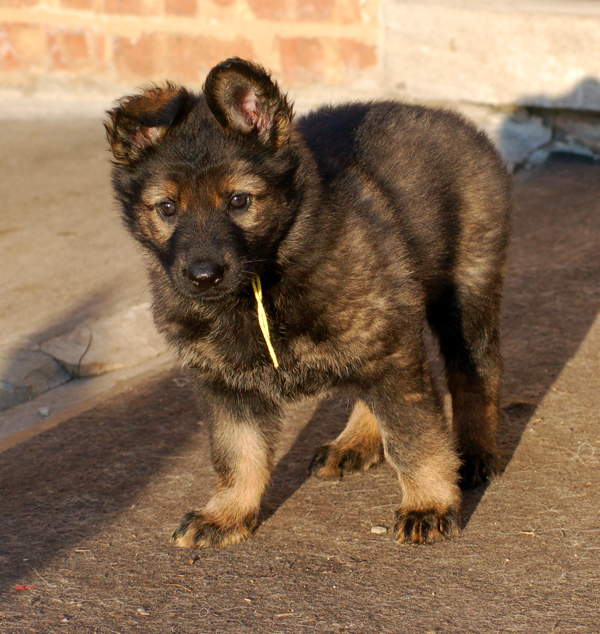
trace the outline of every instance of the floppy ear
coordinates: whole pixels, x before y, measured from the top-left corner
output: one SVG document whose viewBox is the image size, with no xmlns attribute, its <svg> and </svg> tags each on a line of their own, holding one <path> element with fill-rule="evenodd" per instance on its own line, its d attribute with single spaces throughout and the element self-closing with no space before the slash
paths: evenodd
<svg viewBox="0 0 600 634">
<path fill-rule="evenodd" d="M 168 84 L 164 87 L 152 87 L 139 94 L 126 97 L 118 101 L 118 106 L 107 112 L 109 119 L 104 123 L 111 150 L 116 162 L 124 165 L 131 164 L 138 160 L 148 148 L 155 145 L 168 131 L 174 125 L 183 119 L 189 112 L 193 99 L 189 92 L 183 88 Z"/>
<path fill-rule="evenodd" d="M 290 139 L 293 116 L 293 110 L 286 98 L 265 69 L 257 64 L 237 58 L 231 58 L 217 65 L 210 71 L 203 88 L 207 104 L 217 120 L 226 131 L 255 137 L 264 144 L 277 148 L 286 144 Z"/>
</svg>

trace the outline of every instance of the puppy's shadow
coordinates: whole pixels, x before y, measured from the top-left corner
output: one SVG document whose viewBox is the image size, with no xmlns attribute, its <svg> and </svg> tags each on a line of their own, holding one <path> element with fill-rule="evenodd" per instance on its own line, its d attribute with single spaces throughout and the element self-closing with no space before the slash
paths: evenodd
<svg viewBox="0 0 600 634">
<path fill-rule="evenodd" d="M 600 165 L 568 155 L 556 155 L 551 157 L 543 169 L 516 177 L 516 201 L 503 306 L 501 335 L 505 370 L 502 393 L 502 412 L 498 436 L 503 472 L 511 461 L 529 422 L 569 360 L 574 356 L 596 318 L 600 305 L 600 215 L 598 209 Z M 465 493 L 463 497 L 463 525 L 467 524 L 482 498 L 487 486 Z"/>
<path fill-rule="evenodd" d="M 501 457 L 501 472 L 498 477 L 501 478 L 512 457 L 524 430 L 536 409 L 536 404 L 527 402 L 512 402 L 501 409 L 501 420 L 499 428 L 499 449 Z M 461 524 L 461 530 L 467 526 L 471 518 L 488 489 L 489 483 L 475 489 L 462 491 Z"/>
<path fill-rule="evenodd" d="M 308 422 L 299 433 L 290 448 L 276 465 L 272 479 L 272 484 L 263 499 L 259 519 L 259 525 L 265 522 L 311 477 L 309 473 L 309 466 L 311 458 L 318 447 L 335 439 L 345 426 L 352 409 L 352 402 L 343 396 L 327 399 L 318 404 Z"/>
</svg>

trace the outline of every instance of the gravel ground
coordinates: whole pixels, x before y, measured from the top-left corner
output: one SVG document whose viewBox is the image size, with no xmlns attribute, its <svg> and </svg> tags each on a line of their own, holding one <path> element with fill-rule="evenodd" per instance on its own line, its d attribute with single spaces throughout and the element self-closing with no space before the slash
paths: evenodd
<svg viewBox="0 0 600 634">
<path fill-rule="evenodd" d="M 307 466 L 313 450 L 340 430 L 350 409 L 343 399 L 302 406 L 290 413 L 287 432 L 259 527 L 251 542 L 221 550 L 183 551 L 170 546 L 168 537 L 182 513 L 206 502 L 215 483 L 203 414 L 180 371 L 168 371 L 0 455 L 2 494 L 0 501 L 0 631 L 7 634 L 68 632 L 127 633 L 291 632 L 422 633 L 597 633 L 600 598 L 600 444 L 598 379 L 600 370 L 600 166 L 554 160 L 542 169 L 517 177 L 514 230 L 503 315 L 505 370 L 501 440 L 506 469 L 490 487 L 465 495 L 462 535 L 450 542 L 425 547 L 397 546 L 389 533 L 372 533 L 372 526 L 392 527 L 393 511 L 398 502 L 398 486 L 388 465 L 332 483 L 307 477 Z"/>
</svg>

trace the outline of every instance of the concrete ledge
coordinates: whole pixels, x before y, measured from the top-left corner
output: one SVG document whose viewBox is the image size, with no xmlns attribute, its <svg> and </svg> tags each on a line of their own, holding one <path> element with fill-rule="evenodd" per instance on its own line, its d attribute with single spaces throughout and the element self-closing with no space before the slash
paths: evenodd
<svg viewBox="0 0 600 634">
<path fill-rule="evenodd" d="M 116 314 L 86 321 L 69 334 L 57 337 L 42 343 L 40 347 L 43 352 L 55 359 L 75 378 L 94 376 L 137 365 L 166 352 L 167 346 L 163 337 L 159 335 L 155 328 L 149 303 L 144 303 L 123 310 Z"/>
<path fill-rule="evenodd" d="M 149 303 L 144 303 L 128 307 L 114 314 L 86 320 L 69 333 L 38 343 L 19 341 L 0 349 L 0 412 L 41 395 L 73 379 L 97 376 L 110 373 L 115 376 L 117 371 L 128 369 L 133 371 L 156 358 L 168 355 L 167 344 L 155 329 Z"/>
<path fill-rule="evenodd" d="M 600 3 L 582 0 L 555 1 L 547 0 L 530 0 L 525 2 L 465 0 L 389 0 L 384 3 L 382 19 L 384 34 L 383 55 L 387 88 L 402 97 L 421 100 L 438 100 L 486 104 L 495 106 L 514 105 L 538 106 L 546 108 L 600 111 Z"/>
<path fill-rule="evenodd" d="M 137 366 L 128 368 L 98 377 L 74 380 L 0 414 L 0 453 L 79 414 L 92 408 L 115 395 L 128 389 L 154 375 L 178 366 L 175 360 L 169 353 L 164 353 Z"/>
</svg>

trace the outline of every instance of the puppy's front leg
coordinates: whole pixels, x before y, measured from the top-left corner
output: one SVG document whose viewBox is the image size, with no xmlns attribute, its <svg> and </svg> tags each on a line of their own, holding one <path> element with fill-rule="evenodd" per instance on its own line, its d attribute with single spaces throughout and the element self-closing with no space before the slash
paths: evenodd
<svg viewBox="0 0 600 634">
<path fill-rule="evenodd" d="M 179 527 L 171 534 L 176 546 L 205 548 L 233 544 L 247 539 L 256 524 L 261 499 L 270 477 L 275 437 L 279 427 L 278 419 L 272 415 L 266 420 L 246 415 L 242 417 L 230 409 L 214 408 L 211 426 L 211 436 L 213 464 L 218 476 L 217 491 L 202 510 L 186 513 Z"/>
<path fill-rule="evenodd" d="M 398 474 L 402 495 L 402 502 L 396 513 L 395 536 L 399 542 L 418 543 L 431 543 L 445 539 L 457 532 L 461 498 L 458 484 L 458 471 L 460 464 L 425 360 L 420 354 L 418 358 L 407 362 L 406 357 L 388 366 L 384 375 L 365 398 L 374 414 L 381 431 L 386 459 L 394 466 Z"/>
</svg>

